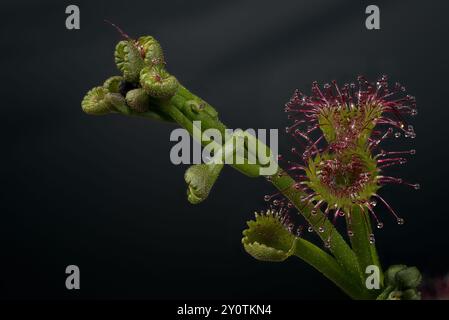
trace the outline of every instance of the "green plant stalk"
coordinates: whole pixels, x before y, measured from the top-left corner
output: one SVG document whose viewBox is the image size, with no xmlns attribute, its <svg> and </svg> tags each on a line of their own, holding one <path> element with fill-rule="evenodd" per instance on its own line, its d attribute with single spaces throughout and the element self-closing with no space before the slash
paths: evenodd
<svg viewBox="0 0 449 320">
<path fill-rule="evenodd" d="M 340 288 L 349 296 L 354 299 L 360 299 L 365 298 L 367 299 L 372 298 L 366 291 L 361 288 L 358 282 L 354 282 L 353 279 L 337 261 L 333 257 L 310 242 L 299 237 L 296 241 L 295 249 L 293 254 L 303 260 L 316 269 Z"/>
<path fill-rule="evenodd" d="M 188 131 L 194 137 L 194 128 L 193 121 L 201 121 L 202 131 L 209 129 L 214 128 L 218 130 L 224 135 L 225 126 L 221 122 L 212 119 L 203 115 L 197 115 L 191 116 L 195 113 L 192 113 L 190 118 L 186 117 L 185 113 L 181 112 L 176 106 L 166 101 L 161 104 L 161 111 L 166 113 L 182 127 Z M 237 163 L 231 165 L 239 171 L 251 177 L 257 177 L 260 167 L 256 164 L 235 164 Z M 204 146 L 205 146 L 212 142 L 198 141 Z"/>
<path fill-rule="evenodd" d="M 383 289 L 383 291 L 378 296 L 376 299 L 377 300 L 387 300 L 390 294 L 394 289 L 394 287 L 392 286 L 388 286 Z"/>
<path fill-rule="evenodd" d="M 325 259 L 311 256 L 307 258 L 304 253 L 300 257 L 311 264 L 321 272 L 325 266 L 320 266 L 321 263 L 329 263 L 329 257 L 343 269 L 337 277 L 336 272 L 329 272 L 327 277 L 335 283 L 353 298 L 364 299 L 374 298 L 377 294 L 368 290 L 364 286 L 364 275 L 357 257 L 346 242 L 328 219 L 324 219 L 324 214 L 318 210 L 316 214 L 312 215 L 310 206 L 305 207 L 300 198 L 303 194 L 294 188 L 295 181 L 285 172 L 280 171 L 269 179 L 273 185 L 287 197 L 291 201 L 310 224 L 324 242 L 330 235 L 332 239 L 329 248 L 335 258 L 329 256 Z M 181 86 L 177 93 L 171 99 L 165 100 L 160 100 L 157 106 L 158 112 L 161 116 L 161 120 L 171 119 L 187 130 L 193 136 L 193 121 L 201 121 L 202 131 L 212 128 L 217 129 L 223 135 L 227 127 L 216 118 L 211 116 L 215 110 L 207 103 Z M 258 171 L 260 167 L 258 164 L 231 164 L 235 169 L 251 177 L 255 177 L 259 176 Z M 202 111 L 194 111 L 188 105 L 188 101 L 196 101 L 208 107 Z M 307 250 L 311 255 L 326 254 L 323 250 L 316 248 L 316 250 Z M 345 272 L 350 280 L 340 281 L 340 279 Z M 319 226 L 324 226 L 324 232 L 318 232 Z M 142 115 L 153 119 L 152 115 L 148 116 L 145 114 Z M 209 142 L 200 142 L 206 146 Z M 213 112 L 204 112 L 208 109 Z M 367 232 L 364 237 L 368 237 Z M 313 264 L 306 260 L 309 259 Z M 139 115 L 134 112 L 133 115 Z"/>
<path fill-rule="evenodd" d="M 352 211 L 351 218 L 351 224 L 352 230 L 354 234 L 350 239 L 352 248 L 355 253 L 357 257 L 360 268 L 362 272 L 370 265 L 375 265 L 379 267 L 380 275 L 380 283 L 383 284 L 383 274 L 377 252 L 376 247 L 374 243 L 370 243 L 369 236 L 372 232 L 372 227 L 366 212 L 365 212 L 359 207 L 354 206 Z M 365 279 L 362 277 L 362 282 Z"/>
</svg>

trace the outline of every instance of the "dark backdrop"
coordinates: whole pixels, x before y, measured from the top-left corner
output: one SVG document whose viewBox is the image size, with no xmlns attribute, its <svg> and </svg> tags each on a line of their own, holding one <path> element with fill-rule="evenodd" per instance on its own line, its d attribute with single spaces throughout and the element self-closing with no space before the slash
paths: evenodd
<svg viewBox="0 0 449 320">
<path fill-rule="evenodd" d="M 448 1 L 374 1 L 381 8 L 381 31 L 367 31 L 364 24 L 366 1 L 134 1 L 120 1 L 1 2 L 1 127 L 3 144 L 1 157 L 0 296 L 6 298 L 346 298 L 334 286 L 302 261 L 293 258 L 282 264 L 259 263 L 245 253 L 240 245 L 241 233 L 254 210 L 263 208 L 263 195 L 272 189 L 263 179 L 250 180 L 229 167 L 225 169 L 209 199 L 201 205 L 192 206 L 185 199 L 184 166 L 173 166 L 169 160 L 171 126 L 142 119 L 119 116 L 94 117 L 81 113 L 80 102 L 86 91 L 116 72 L 112 54 L 119 36 L 103 19 L 114 21 L 132 36 L 150 34 L 159 39 L 165 50 L 169 69 L 186 86 L 216 107 L 223 121 L 231 127 L 284 128 L 288 123 L 282 107 L 296 87 L 308 92 L 312 80 L 324 82 L 336 79 L 342 83 L 351 81 L 361 73 L 372 79 L 384 73 L 393 81 L 401 81 L 417 99 L 420 114 L 414 121 L 418 137 L 413 141 L 397 140 L 396 149 L 412 147 L 419 151 L 412 161 L 393 174 L 421 183 L 423 190 L 415 191 L 402 186 L 384 188 L 383 194 L 407 222 L 401 227 L 384 211 L 385 228 L 376 235 L 383 264 L 404 263 L 417 266 L 427 275 L 445 274 L 449 269 L 447 192 L 448 180 L 448 86 Z M 81 8 L 81 31 L 65 30 L 65 7 L 73 2 Z M 81 291 L 65 290 L 65 266 L 75 264 L 81 268 Z M 283 138 L 281 147 L 285 151 L 290 144 Z"/>
</svg>

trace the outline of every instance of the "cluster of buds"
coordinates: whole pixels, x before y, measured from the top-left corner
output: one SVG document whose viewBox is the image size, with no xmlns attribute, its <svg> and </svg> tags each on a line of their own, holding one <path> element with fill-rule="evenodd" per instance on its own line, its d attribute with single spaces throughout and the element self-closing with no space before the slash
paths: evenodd
<svg viewBox="0 0 449 320">
<path fill-rule="evenodd" d="M 103 86 L 96 87 L 89 91 L 82 102 L 83 111 L 89 114 L 100 115 L 116 112 L 127 114 L 134 113 L 146 113 L 148 117 L 160 120 L 169 120 L 157 113 L 155 99 L 169 99 L 178 91 L 179 84 L 176 78 L 167 72 L 165 68 L 165 61 L 161 46 L 152 36 L 142 36 L 136 40 L 132 39 L 117 27 L 116 27 L 125 39 L 119 42 L 116 46 L 114 55 L 117 68 L 122 72 L 122 76 L 115 76 L 106 80 Z"/>
<path fill-rule="evenodd" d="M 419 190 L 419 184 L 412 184 L 400 178 L 388 175 L 384 172 L 386 168 L 406 163 L 405 155 L 414 155 L 416 150 L 386 151 L 379 147 L 385 139 L 404 136 L 411 139 L 416 137 L 413 127 L 405 122 L 404 117 L 417 115 L 415 98 L 405 94 L 405 88 L 399 83 L 389 87 L 386 76 L 382 76 L 376 83 L 370 83 L 364 77 L 360 76 L 357 84 L 353 83 L 339 87 L 335 81 L 320 88 L 316 82 L 313 83 L 311 96 L 307 96 L 297 90 L 285 107 L 285 111 L 294 122 L 286 130 L 302 148 L 291 148 L 295 161 L 288 161 L 286 170 L 296 181 L 294 187 L 303 194 L 301 201 L 306 205 L 312 207 L 311 214 L 323 213 L 323 220 L 329 218 L 335 222 L 338 217 L 345 217 L 349 237 L 354 235 L 351 225 L 352 214 L 364 214 L 373 216 L 378 228 L 383 228 L 383 223 L 373 209 L 379 201 L 395 218 L 399 225 L 405 222 L 379 194 L 379 189 L 386 184 L 404 184 Z M 294 209 L 293 204 L 280 193 L 265 196 L 265 200 L 278 210 L 287 210 Z M 374 234 L 369 234 L 370 242 L 374 243 Z M 319 227 L 318 232 L 324 232 L 324 227 Z M 329 245 L 330 238 L 325 242 Z M 309 226 L 309 232 L 314 230 Z"/>
</svg>

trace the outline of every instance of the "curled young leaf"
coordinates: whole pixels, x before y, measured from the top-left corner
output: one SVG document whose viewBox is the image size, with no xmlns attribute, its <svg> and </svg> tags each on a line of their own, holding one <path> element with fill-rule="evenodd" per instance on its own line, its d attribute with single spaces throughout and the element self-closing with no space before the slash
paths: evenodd
<svg viewBox="0 0 449 320">
<path fill-rule="evenodd" d="M 105 98 L 112 106 L 114 108 L 111 111 L 119 112 L 125 114 L 130 114 L 130 109 L 127 105 L 125 99 L 121 94 L 117 93 L 108 93 Z"/>
<path fill-rule="evenodd" d="M 185 180 L 188 185 L 187 193 L 188 201 L 193 204 L 197 204 L 205 200 L 208 196 L 223 167 L 223 164 L 218 164 L 213 163 L 209 164 L 199 164 L 193 165 L 187 169 L 184 176 Z"/>
<path fill-rule="evenodd" d="M 126 102 L 129 107 L 133 110 L 139 112 L 144 112 L 149 110 L 149 97 L 147 93 L 141 88 L 137 88 L 139 89 L 134 89 L 127 92 L 126 97 Z"/>
<path fill-rule="evenodd" d="M 109 92 L 106 88 L 102 87 L 95 87 L 89 91 L 85 96 L 81 103 L 83 111 L 88 114 L 97 115 L 101 115 L 106 114 L 112 111 L 113 107 L 109 100 L 105 98 Z"/>
<path fill-rule="evenodd" d="M 141 70 L 140 75 L 140 82 L 143 89 L 151 96 L 155 98 L 169 98 L 173 96 L 176 92 L 178 88 L 179 84 L 176 78 L 168 73 L 163 67 L 157 66 L 152 67 L 145 67 Z"/>
<path fill-rule="evenodd" d="M 104 81 L 103 87 L 107 89 L 109 92 L 114 93 L 120 93 L 120 86 L 124 79 L 120 76 L 113 76 Z"/>
<path fill-rule="evenodd" d="M 110 93 L 106 88 L 102 87 L 95 87 L 86 94 L 81 103 L 83 111 L 88 114 L 97 115 L 102 115 L 107 114 L 113 112 L 119 112 L 127 114 L 129 113 L 129 109 L 126 105 L 125 99 L 121 95 L 117 93 Z"/>
<path fill-rule="evenodd" d="M 115 49 L 115 61 L 118 68 L 123 74 L 124 80 L 131 82 L 138 82 L 140 72 L 144 66 L 144 61 L 141 55 L 139 50 L 136 46 L 132 41 L 120 41 L 117 45 Z"/>
<path fill-rule="evenodd" d="M 157 40 L 156 40 L 151 36 L 141 36 L 137 41 L 138 45 L 142 48 L 144 57 L 144 61 L 146 65 L 150 66 L 159 65 L 164 65 L 165 63 L 163 52 L 162 48 Z"/>
<path fill-rule="evenodd" d="M 265 213 L 260 214 L 256 213 L 256 219 L 247 222 L 249 228 L 243 231 L 244 236 L 242 241 L 245 251 L 258 260 L 276 262 L 283 261 L 293 254 L 296 246 L 296 237 L 288 231 L 280 219 L 280 216 L 276 213 L 270 210 Z"/>
</svg>

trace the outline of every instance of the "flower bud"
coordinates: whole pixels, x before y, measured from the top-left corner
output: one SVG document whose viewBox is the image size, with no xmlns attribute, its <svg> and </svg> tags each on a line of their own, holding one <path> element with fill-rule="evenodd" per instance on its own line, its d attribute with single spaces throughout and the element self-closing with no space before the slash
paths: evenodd
<svg viewBox="0 0 449 320">
<path fill-rule="evenodd" d="M 402 270 L 406 269 L 408 267 L 405 265 L 393 265 L 389 267 L 385 273 L 385 279 L 386 285 L 393 286 L 393 287 L 396 286 L 396 280 L 395 278 L 397 273 Z"/>
<path fill-rule="evenodd" d="M 412 289 L 418 287 L 421 282 L 422 278 L 421 274 L 417 268 L 415 267 L 408 267 L 396 273 L 395 279 L 396 279 L 398 286 L 402 289 Z"/>
<path fill-rule="evenodd" d="M 419 292 L 415 289 L 408 289 L 402 292 L 401 300 L 421 300 L 421 293 Z"/>
<path fill-rule="evenodd" d="M 245 251 L 258 260 L 265 261 L 278 262 L 283 261 L 293 254 L 296 244 L 296 237 L 289 232 L 281 221 L 279 215 L 269 210 L 264 214 L 256 214 L 256 220 L 252 220 L 247 222 L 249 228 L 243 231 L 243 237 L 242 241 Z"/>
</svg>

